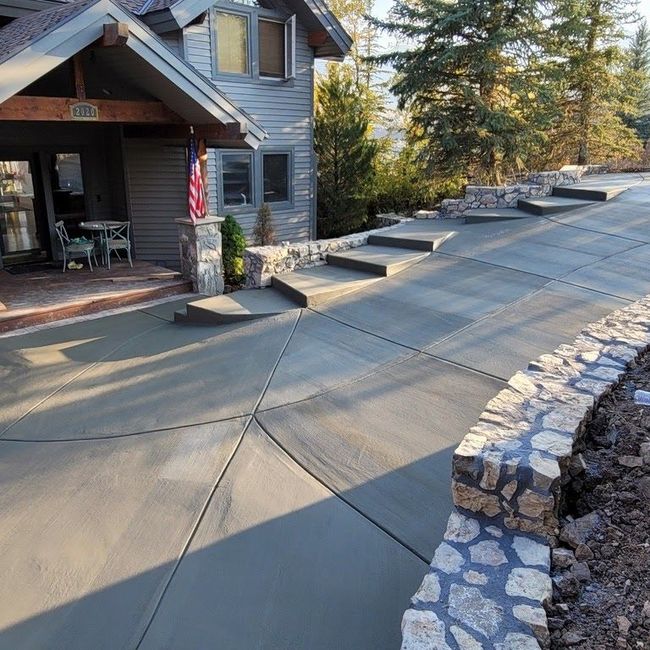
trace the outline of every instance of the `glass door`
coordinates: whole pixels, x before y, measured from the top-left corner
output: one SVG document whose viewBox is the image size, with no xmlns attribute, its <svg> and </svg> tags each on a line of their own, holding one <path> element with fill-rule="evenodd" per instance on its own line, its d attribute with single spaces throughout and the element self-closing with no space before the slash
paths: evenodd
<svg viewBox="0 0 650 650">
<path fill-rule="evenodd" d="M 55 217 L 56 221 L 62 220 L 70 236 L 75 237 L 84 234 L 78 229 L 79 224 L 86 219 L 85 196 L 81 157 L 79 153 L 57 153 L 49 155 L 49 172 Z"/>
<path fill-rule="evenodd" d="M 39 234 L 39 223 L 35 205 L 34 180 L 31 160 L 0 160 L 0 252 L 5 265 L 17 262 L 37 260 L 46 257 Z"/>
</svg>

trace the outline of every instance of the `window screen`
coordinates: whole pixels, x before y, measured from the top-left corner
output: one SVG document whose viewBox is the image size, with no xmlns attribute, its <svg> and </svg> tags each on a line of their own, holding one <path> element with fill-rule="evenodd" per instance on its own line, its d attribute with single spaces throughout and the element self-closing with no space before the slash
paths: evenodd
<svg viewBox="0 0 650 650">
<path fill-rule="evenodd" d="M 285 24 L 281 23 L 260 19 L 258 24 L 259 28 L 259 70 L 261 76 L 285 78 Z"/>
<path fill-rule="evenodd" d="M 225 206 L 252 205 L 251 155 L 247 154 L 222 154 L 222 180 L 223 202 Z"/>
<path fill-rule="evenodd" d="M 264 187 L 264 201 L 268 203 L 289 201 L 289 154 L 263 154 L 263 161 Z"/>
<path fill-rule="evenodd" d="M 219 72 L 248 74 L 249 69 L 248 54 L 248 19 L 243 16 L 217 11 L 215 15 L 217 48 L 217 67 Z"/>
</svg>

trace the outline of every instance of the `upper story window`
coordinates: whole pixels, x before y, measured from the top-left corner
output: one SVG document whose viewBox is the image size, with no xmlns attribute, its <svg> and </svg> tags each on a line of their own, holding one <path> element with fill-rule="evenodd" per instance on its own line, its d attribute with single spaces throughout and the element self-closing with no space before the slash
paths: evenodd
<svg viewBox="0 0 650 650">
<path fill-rule="evenodd" d="M 285 38 L 285 27 L 284 23 L 264 19 L 260 19 L 258 23 L 259 37 L 259 75 L 265 77 L 285 78 L 286 73 Z"/>
<path fill-rule="evenodd" d="M 249 74 L 249 48 L 248 44 L 249 22 L 247 16 L 218 11 L 215 14 L 215 26 L 217 45 L 216 51 L 217 57 L 217 69 L 221 72 L 245 74 Z"/>
<path fill-rule="evenodd" d="M 261 8 L 239 4 L 219 2 L 213 13 L 213 32 L 216 43 L 215 50 L 215 71 L 219 74 L 236 74 L 250 76 L 254 78 L 289 79 L 295 77 L 295 47 L 296 19 L 294 15 L 286 19 L 279 16 L 277 12 Z"/>
</svg>

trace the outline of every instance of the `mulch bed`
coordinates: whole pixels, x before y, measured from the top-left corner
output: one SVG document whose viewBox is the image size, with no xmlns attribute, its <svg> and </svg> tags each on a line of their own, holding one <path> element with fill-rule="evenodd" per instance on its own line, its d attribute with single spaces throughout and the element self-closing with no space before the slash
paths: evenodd
<svg viewBox="0 0 650 650">
<path fill-rule="evenodd" d="M 587 431 L 585 449 L 573 458 L 570 472 L 573 478 L 569 487 L 560 530 L 560 546 L 553 550 L 554 600 L 549 609 L 549 627 L 551 631 L 551 647 L 602 650 L 616 648 L 627 649 L 650 648 L 650 407 L 634 404 L 634 393 L 637 389 L 650 391 L 650 354 L 646 354 L 609 396 L 603 399 Z"/>
</svg>

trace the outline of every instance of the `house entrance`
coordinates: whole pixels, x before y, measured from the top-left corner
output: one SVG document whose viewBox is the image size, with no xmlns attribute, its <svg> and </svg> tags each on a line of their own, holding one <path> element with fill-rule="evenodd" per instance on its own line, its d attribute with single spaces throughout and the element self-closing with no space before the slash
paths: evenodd
<svg viewBox="0 0 650 650">
<path fill-rule="evenodd" d="M 0 158 L 0 252 L 4 266 L 18 263 L 43 260 L 47 259 L 49 239 L 47 219 L 38 199 L 40 178 L 34 163 L 34 158 L 18 159 L 4 159 Z"/>
</svg>

